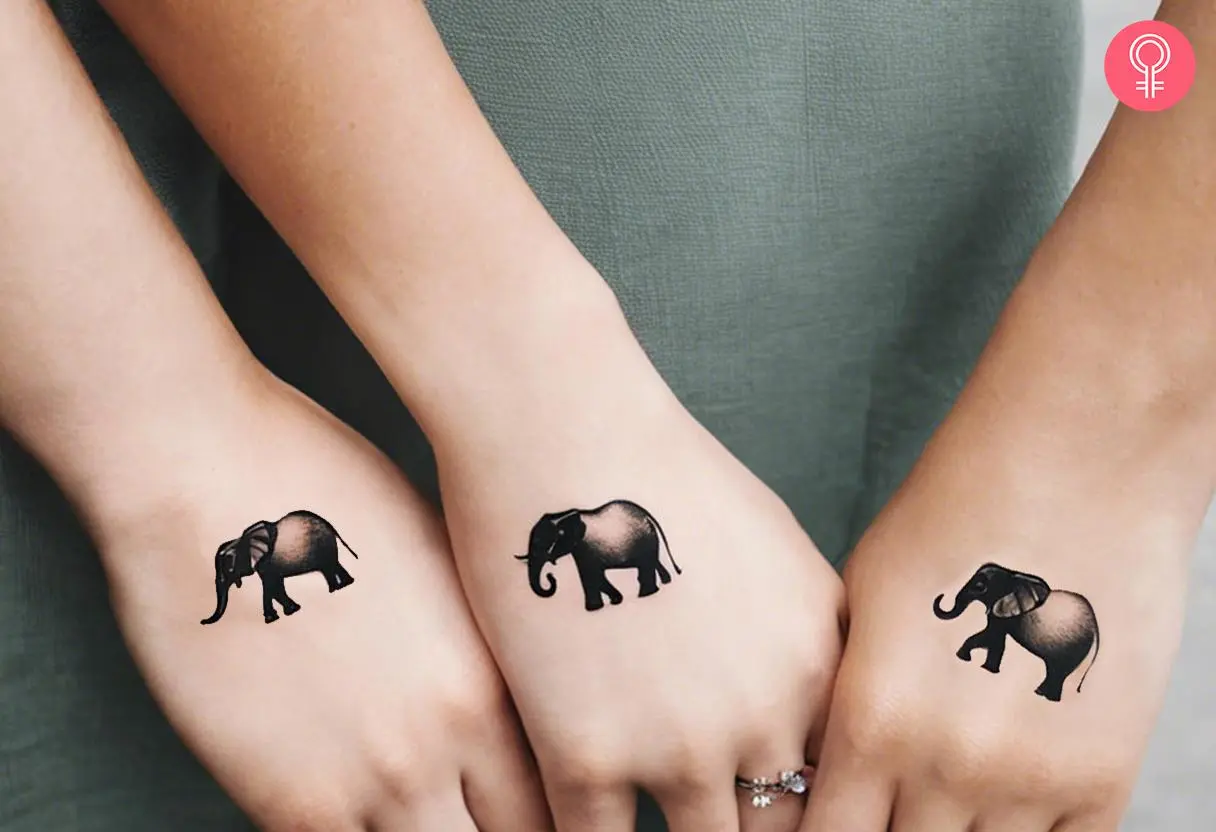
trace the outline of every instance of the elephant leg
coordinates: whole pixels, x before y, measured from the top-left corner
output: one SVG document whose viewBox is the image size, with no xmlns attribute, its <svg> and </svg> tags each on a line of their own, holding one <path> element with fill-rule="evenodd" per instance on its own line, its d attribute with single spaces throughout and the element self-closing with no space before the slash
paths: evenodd
<svg viewBox="0 0 1216 832">
<path fill-rule="evenodd" d="M 999 673 L 1002 660 L 1006 647 L 1006 640 L 1003 633 L 998 636 L 993 636 L 986 645 L 988 651 L 986 659 L 982 666 L 986 670 L 994 674 Z"/>
<path fill-rule="evenodd" d="M 1035 693 L 1051 701 L 1061 701 L 1064 683 L 1069 673 L 1064 672 L 1057 666 L 1050 662 L 1046 662 L 1046 676 L 1042 683 L 1036 688 Z"/>
<path fill-rule="evenodd" d="M 270 581 L 263 577 L 262 582 L 264 622 L 271 623 L 279 619 L 278 614 L 274 607 L 274 603 L 275 595 Z"/>
<path fill-rule="evenodd" d="M 967 638 L 956 653 L 957 657 L 963 661 L 970 662 L 972 652 L 977 649 L 990 647 L 990 639 L 988 629 Z"/>
<path fill-rule="evenodd" d="M 336 563 L 328 569 L 321 570 L 327 584 L 329 592 L 332 593 L 345 587 L 354 582 L 353 579 L 340 564 Z"/>
<path fill-rule="evenodd" d="M 602 587 L 608 583 L 602 571 L 589 567 L 584 567 L 580 562 L 579 567 L 579 577 L 584 591 L 585 601 L 585 610 L 592 611 L 601 609 L 604 605 Z"/>
<path fill-rule="evenodd" d="M 334 589 L 340 589 L 350 585 L 354 582 L 354 578 L 348 573 L 340 563 L 336 563 L 334 572 L 337 579 L 337 585 Z"/>
<path fill-rule="evenodd" d="M 613 605 L 620 604 L 623 600 L 623 596 L 608 579 L 605 574 L 601 579 L 600 593 L 608 596 L 609 602 Z"/>
<path fill-rule="evenodd" d="M 332 593 L 341 587 L 340 580 L 334 568 L 319 570 L 323 576 L 327 584 L 328 591 Z"/>
<path fill-rule="evenodd" d="M 667 584 L 671 582 L 672 578 L 671 574 L 665 567 L 661 561 L 656 558 L 655 565 L 659 581 L 663 584 Z"/>
<path fill-rule="evenodd" d="M 284 614 L 289 616 L 300 610 L 300 605 L 288 596 L 285 591 L 284 582 L 282 577 L 277 577 L 274 582 L 274 597 L 279 602 L 283 609 Z"/>
<path fill-rule="evenodd" d="M 639 597 L 644 597 L 658 593 L 658 586 L 656 578 L 657 568 L 657 561 L 653 564 L 644 564 L 638 567 Z"/>
</svg>

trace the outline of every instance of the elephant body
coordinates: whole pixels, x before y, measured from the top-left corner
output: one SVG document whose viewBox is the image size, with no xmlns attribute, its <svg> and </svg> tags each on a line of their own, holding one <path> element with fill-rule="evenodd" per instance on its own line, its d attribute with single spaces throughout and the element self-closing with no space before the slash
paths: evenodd
<svg viewBox="0 0 1216 832">
<path fill-rule="evenodd" d="M 987 607 L 988 623 L 984 630 L 969 637 L 958 650 L 957 656 L 964 661 L 970 661 L 973 650 L 984 649 L 987 653 L 983 668 L 995 674 L 999 672 L 1008 637 L 1044 661 L 1047 676 L 1034 692 L 1051 701 L 1061 701 L 1064 682 L 1082 663 L 1092 650 L 1096 662 L 1100 636 L 1096 615 L 1090 602 L 1082 595 L 1072 592 L 1052 589 L 1040 577 L 1012 571 L 995 564 L 984 564 L 958 593 L 952 611 L 941 608 L 942 595 L 934 601 L 934 613 L 943 620 L 957 618 L 972 601 L 981 601 Z M 1079 693 L 1084 680 L 1084 675 L 1076 688 Z"/>
<path fill-rule="evenodd" d="M 203 624 L 216 623 L 225 613 L 230 588 L 234 585 L 239 588 L 243 579 L 257 573 L 262 585 L 264 622 L 270 623 L 278 619 L 275 602 L 281 606 L 285 615 L 293 615 L 301 606 L 286 594 L 284 578 L 319 571 L 325 579 L 331 593 L 352 584 L 354 579 L 339 562 L 338 542 L 342 543 L 353 557 L 358 557 L 328 521 L 313 512 L 298 509 L 273 522 L 261 521 L 246 528 L 240 537 L 222 543 L 215 555 L 217 610 Z"/>
<path fill-rule="evenodd" d="M 1092 607 L 1084 596 L 1069 591 L 1053 590 L 1039 607 L 1013 619 L 1009 629 L 1010 636 L 1023 647 L 1066 672 L 1065 677 L 1082 664 L 1097 638 L 1097 620 Z"/>
<path fill-rule="evenodd" d="M 575 509 L 544 515 L 534 526 L 530 535 L 528 553 L 517 557 L 528 563 L 530 584 L 534 592 L 541 597 L 551 597 L 556 591 L 556 581 L 552 574 L 544 574 L 543 569 L 567 554 L 571 555 L 577 567 L 585 598 L 585 608 L 590 611 L 602 609 L 605 596 L 613 606 L 622 602 L 623 596 L 605 575 L 608 570 L 637 569 L 640 598 L 657 593 L 660 584 L 671 583 L 672 576 L 661 559 L 664 549 L 676 574 L 683 573 L 672 557 L 662 528 L 650 513 L 635 503 L 625 500 L 614 500 L 597 508 L 585 510 Z"/>
</svg>

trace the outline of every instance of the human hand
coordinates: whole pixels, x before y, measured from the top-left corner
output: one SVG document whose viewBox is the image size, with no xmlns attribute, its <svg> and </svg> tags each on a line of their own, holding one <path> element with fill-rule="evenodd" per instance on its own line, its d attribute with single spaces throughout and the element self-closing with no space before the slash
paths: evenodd
<svg viewBox="0 0 1216 832">
<path fill-rule="evenodd" d="M 266 830 L 404 830 L 530 832 L 551 828 L 541 790 L 500 678 L 473 624 L 459 587 L 441 524 L 389 463 L 360 437 L 293 392 L 277 392 L 249 405 L 241 435 L 181 439 L 179 481 L 146 484 L 159 497 L 147 508 L 92 520 L 112 585 L 116 613 L 133 654 L 171 722 L 231 796 Z"/>
<path fill-rule="evenodd" d="M 436 444 L 447 521 L 469 599 L 512 692 L 539 764 L 559 832 L 633 832 L 637 786 L 656 796 L 673 832 L 793 831 L 805 806 L 799 796 L 778 795 L 766 809 L 753 808 L 751 794 L 734 786 L 735 776 L 774 778 L 814 757 L 839 654 L 843 586 L 782 502 L 650 380 L 603 384 L 613 372 L 600 366 L 598 380 L 582 375 L 573 402 L 551 381 L 548 397 L 527 422 L 516 422 L 503 407 L 490 434 L 465 434 Z"/>
<path fill-rule="evenodd" d="M 995 487 L 988 493 L 942 487 L 942 478 L 914 479 L 860 543 L 845 573 L 851 621 L 815 792 L 802 832 L 1114 832 L 1124 810 L 1164 691 L 1179 637 L 1185 590 L 1186 523 L 1162 514 L 1145 514 L 1132 491 L 1098 490 L 1068 500 L 1056 494 L 1035 508 Z"/>
</svg>

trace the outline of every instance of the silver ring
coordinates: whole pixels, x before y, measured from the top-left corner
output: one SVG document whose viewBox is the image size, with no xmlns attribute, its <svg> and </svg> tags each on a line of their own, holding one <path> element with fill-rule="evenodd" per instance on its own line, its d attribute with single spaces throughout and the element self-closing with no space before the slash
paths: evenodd
<svg viewBox="0 0 1216 832">
<path fill-rule="evenodd" d="M 751 793 L 751 802 L 754 807 L 762 809 L 771 806 L 776 798 L 787 794 L 802 795 L 808 791 L 814 771 L 813 767 L 807 766 L 799 770 L 783 770 L 774 778 L 763 777 L 750 779 L 737 776 L 734 782 L 737 788 Z"/>
</svg>

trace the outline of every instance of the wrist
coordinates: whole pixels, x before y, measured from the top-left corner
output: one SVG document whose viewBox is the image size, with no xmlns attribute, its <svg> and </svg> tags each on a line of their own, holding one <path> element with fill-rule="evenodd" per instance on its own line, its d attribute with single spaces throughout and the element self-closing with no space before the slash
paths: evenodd
<svg viewBox="0 0 1216 832">
<path fill-rule="evenodd" d="M 1108 419 L 1052 418 L 1051 413 L 1007 415 L 1003 423 L 982 413 L 958 411 L 935 436 L 895 503 L 907 503 L 929 543 L 927 551 L 951 550 L 965 559 L 981 556 L 994 545 L 1058 562 L 1101 562 L 1112 568 L 1117 564 L 1185 564 L 1212 496 L 1207 471 L 1192 467 L 1186 456 L 1197 440 L 1189 432 L 1155 423 L 1151 416 L 1124 411 Z"/>
<path fill-rule="evenodd" d="M 1204 351 L 1189 332 L 1177 338 L 1158 333 L 1146 313 L 1134 322 L 1113 302 L 1105 304 L 1090 275 L 1111 273 L 1083 255 L 1084 265 L 1072 262 L 1069 269 L 1054 252 L 1037 257 L 1002 316 L 995 333 L 960 398 L 927 447 L 922 466 L 980 493 L 997 489 L 1022 506 L 1010 510 L 1077 510 L 1083 504 L 1109 509 L 1125 504 L 1130 516 L 1179 517 L 1196 527 L 1211 502 L 1216 476 L 1216 409 L 1208 373 L 1194 372 Z"/>
<path fill-rule="evenodd" d="M 1097 178 L 1067 209 L 1036 253 L 1004 313 L 984 363 L 1001 366 L 1001 373 L 1018 375 L 1081 419 L 1120 416 L 1128 428 L 1168 433 L 1183 431 L 1211 434 L 1216 426 L 1216 332 L 1209 296 L 1210 252 L 1200 225 L 1189 218 L 1167 234 L 1152 232 L 1157 244 L 1134 247 L 1121 242 L 1132 228 L 1153 227 L 1136 206 L 1095 210 L 1095 195 L 1117 203 L 1105 191 L 1105 181 Z M 1215 453 L 1204 464 L 1216 468 Z"/>
<path fill-rule="evenodd" d="M 45 412 L 44 418 L 23 418 L 12 426 L 15 434 L 48 471 L 92 533 L 147 518 L 172 504 L 181 502 L 199 471 L 215 470 L 217 459 L 225 458 L 260 424 L 270 388 L 278 382 L 251 360 L 238 372 L 200 374 L 178 381 L 151 378 L 125 387 L 121 399 L 82 408 L 83 402 L 65 402 L 65 407 Z"/>
<path fill-rule="evenodd" d="M 920 551 L 945 576 L 1008 553 L 1029 572 L 1049 561 L 1059 569 L 1148 565 L 1176 576 L 1185 564 L 1212 497 L 1216 420 L 1202 390 L 1183 383 L 1155 342 L 1130 337 L 1082 295 L 1081 311 L 1057 287 L 1075 291 L 1077 285 L 1032 266 L 956 405 L 933 436 L 908 479 L 867 537 L 891 541 L 886 545 L 860 547 Z"/>
<path fill-rule="evenodd" d="M 526 433 L 558 432 L 598 407 L 619 413 L 631 405 L 643 413 L 672 396 L 633 334 L 613 293 L 590 265 L 581 261 L 535 269 L 516 280 L 497 280 L 479 287 L 472 297 L 445 296 L 440 288 L 429 301 L 405 310 L 401 305 L 382 304 L 364 319 L 361 335 L 433 444 L 439 447 L 452 443 L 463 445 Z"/>
</svg>

